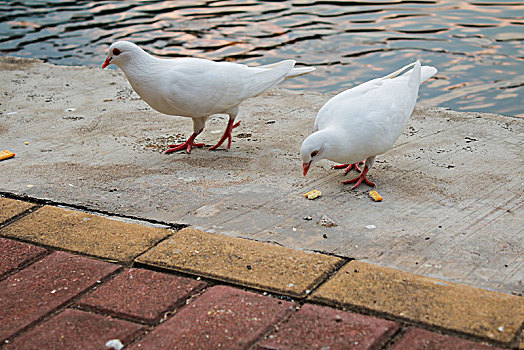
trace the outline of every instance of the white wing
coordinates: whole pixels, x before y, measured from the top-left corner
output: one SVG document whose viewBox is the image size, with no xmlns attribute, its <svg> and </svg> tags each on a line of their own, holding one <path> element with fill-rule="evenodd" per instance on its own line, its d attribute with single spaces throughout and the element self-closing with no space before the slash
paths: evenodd
<svg viewBox="0 0 524 350">
<path fill-rule="evenodd" d="M 314 131 L 320 130 L 330 126 L 337 122 L 337 119 L 341 118 L 340 113 L 341 105 L 345 105 L 350 106 L 354 103 L 358 103 L 359 99 L 360 99 L 369 92 L 373 90 L 378 89 L 383 86 L 384 82 L 381 78 L 377 78 L 364 83 L 343 92 L 330 99 L 319 111 L 315 120 Z M 344 115 L 351 115 L 352 113 L 351 109 L 348 109 Z"/>
<path fill-rule="evenodd" d="M 355 114 L 355 109 L 362 105 L 368 105 L 373 109 L 377 108 L 390 109 L 398 105 L 401 100 L 408 93 L 406 85 L 414 69 L 412 69 L 402 75 L 398 75 L 414 65 L 418 62 L 414 62 L 400 69 L 381 78 L 377 78 L 364 83 L 343 92 L 330 99 L 321 109 L 317 115 L 314 126 L 314 131 L 316 131 L 337 123 L 337 120 L 343 118 L 352 118 Z M 434 67 L 428 66 L 422 66 L 420 74 L 419 85 L 438 72 Z M 335 116 L 338 112 L 333 112 L 333 108 L 340 110 L 342 104 L 347 108 L 343 115 L 347 117 Z M 418 87 L 415 93 L 418 94 Z M 393 105 L 389 107 L 388 103 Z"/>
<path fill-rule="evenodd" d="M 162 94 L 168 104 L 182 115 L 197 117 L 226 112 L 239 104 L 244 100 L 257 95 L 281 82 L 289 71 L 293 69 L 294 61 L 283 61 L 268 68 L 260 67 L 254 67 L 226 62 L 216 62 L 192 58 L 177 59 L 177 60 L 164 67 L 163 85 L 166 91 Z"/>
</svg>

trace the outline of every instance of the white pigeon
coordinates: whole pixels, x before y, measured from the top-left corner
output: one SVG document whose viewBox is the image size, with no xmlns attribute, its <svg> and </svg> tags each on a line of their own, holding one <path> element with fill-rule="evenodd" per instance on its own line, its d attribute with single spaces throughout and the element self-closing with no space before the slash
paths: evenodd
<svg viewBox="0 0 524 350">
<path fill-rule="evenodd" d="M 346 172 L 350 170 L 353 165 L 359 171 L 357 163 L 365 158 L 365 165 L 360 176 L 342 183 L 356 183 L 351 189 L 357 188 L 363 181 L 370 186 L 376 185 L 367 179 L 367 173 L 372 166 L 376 156 L 389 150 L 402 133 L 415 106 L 418 94 L 419 86 L 437 72 L 436 68 L 428 66 L 421 67 L 420 62 L 416 61 L 384 77 L 371 80 L 341 93 L 332 98 L 321 108 L 316 117 L 313 134 L 309 135 L 304 141 L 300 151 L 303 164 L 303 174 L 306 175 L 312 163 L 325 159 L 345 164 L 337 167 L 347 167 Z M 411 70 L 399 76 L 404 71 L 414 65 Z"/>
<path fill-rule="evenodd" d="M 254 67 L 228 62 L 216 62 L 204 59 L 190 58 L 163 59 L 152 56 L 133 43 L 126 41 L 112 43 L 102 69 L 113 63 L 123 71 L 134 90 L 147 104 L 157 111 L 165 114 L 193 118 L 193 133 L 186 142 L 178 145 L 168 145 L 169 149 L 163 153 L 169 153 L 184 149 L 189 153 L 192 147 L 201 147 L 205 144 L 194 143 L 195 138 L 203 131 L 206 122 L 211 115 L 221 113 L 230 115 L 228 125 L 220 141 L 209 149 L 216 149 L 228 138 L 228 151 L 231 145 L 232 130 L 240 124 L 234 122 L 239 110 L 239 104 L 246 99 L 256 96 L 286 79 L 314 71 L 313 67 L 294 68 L 295 60 L 286 60 L 270 65 Z"/>
</svg>

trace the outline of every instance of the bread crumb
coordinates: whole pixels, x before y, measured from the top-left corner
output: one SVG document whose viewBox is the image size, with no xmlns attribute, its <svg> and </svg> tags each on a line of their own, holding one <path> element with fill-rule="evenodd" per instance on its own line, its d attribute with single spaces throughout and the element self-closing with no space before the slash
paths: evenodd
<svg viewBox="0 0 524 350">
<path fill-rule="evenodd" d="M 383 197 L 376 191 L 371 191 L 370 190 L 369 195 L 375 202 L 382 201 L 383 199 Z"/>
<path fill-rule="evenodd" d="M 321 191 L 317 190 L 313 190 L 311 191 L 306 193 L 304 196 L 310 200 L 312 200 L 321 196 L 323 196 L 322 195 Z"/>
</svg>

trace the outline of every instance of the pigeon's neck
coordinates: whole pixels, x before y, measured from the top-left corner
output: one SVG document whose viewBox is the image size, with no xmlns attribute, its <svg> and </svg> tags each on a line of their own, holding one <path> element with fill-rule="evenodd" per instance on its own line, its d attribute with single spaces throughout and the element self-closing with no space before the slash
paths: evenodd
<svg viewBox="0 0 524 350">
<path fill-rule="evenodd" d="M 120 63 L 119 66 L 123 71 L 126 75 L 129 80 L 141 80 L 146 79 L 151 76 L 160 71 L 159 66 L 161 60 L 147 53 L 141 49 L 139 49 L 128 59 Z"/>
<path fill-rule="evenodd" d="M 319 142 L 323 144 L 323 148 L 324 158 L 333 161 L 342 163 L 346 163 L 348 154 L 353 147 L 352 137 L 346 133 L 343 129 L 339 128 L 326 128 L 316 132 Z"/>
<path fill-rule="evenodd" d="M 159 110 L 164 113 L 166 112 L 162 106 L 161 96 L 158 92 L 160 84 L 163 75 L 161 62 L 162 60 L 148 54 L 140 49 L 140 52 L 138 52 L 127 60 L 120 63 L 119 67 L 121 68 L 129 82 L 137 94 L 151 106 L 157 110 Z"/>
</svg>

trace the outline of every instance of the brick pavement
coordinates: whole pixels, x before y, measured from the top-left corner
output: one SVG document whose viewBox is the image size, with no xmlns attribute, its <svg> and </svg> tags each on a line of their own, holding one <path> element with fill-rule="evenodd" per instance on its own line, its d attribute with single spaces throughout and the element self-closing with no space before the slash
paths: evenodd
<svg viewBox="0 0 524 350">
<path fill-rule="evenodd" d="M 503 294 L 406 273 L 358 261 L 352 261 L 327 255 L 293 250 L 268 244 L 211 234 L 191 229 L 177 231 L 125 222 L 98 215 L 0 197 L 0 208 L 10 208 L 0 214 L 0 348 L 5 349 L 106 349 L 105 343 L 116 338 L 129 349 L 318 349 L 477 349 L 516 348 L 523 349 L 522 328 L 524 317 L 523 297 Z M 97 224 L 82 226 L 84 217 Z M 95 242 L 104 239 L 103 248 Z"/>
</svg>

